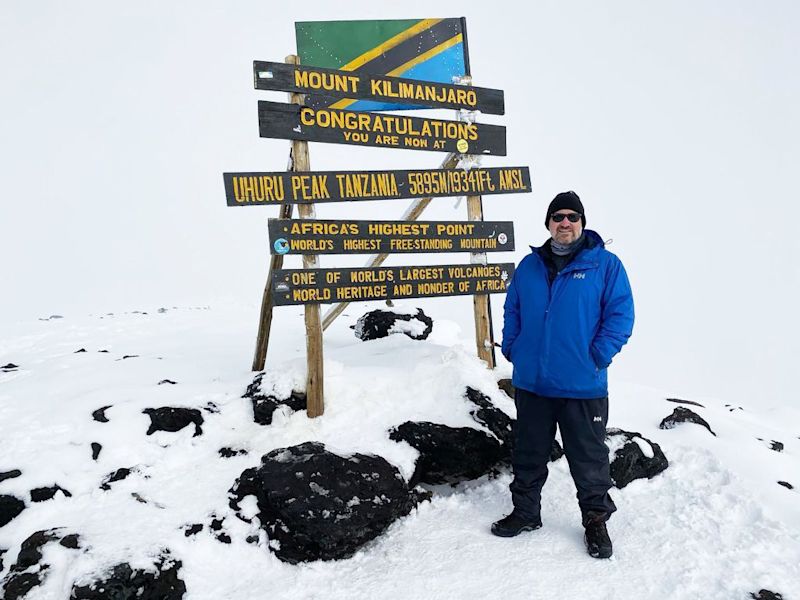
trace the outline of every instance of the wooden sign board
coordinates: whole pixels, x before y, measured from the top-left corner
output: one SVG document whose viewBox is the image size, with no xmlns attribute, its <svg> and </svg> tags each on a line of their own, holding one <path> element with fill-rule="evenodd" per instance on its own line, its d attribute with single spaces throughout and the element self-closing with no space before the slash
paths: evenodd
<svg viewBox="0 0 800 600">
<path fill-rule="evenodd" d="M 503 167 L 499 168 L 445 169 L 386 171 L 267 172 L 223 173 L 227 206 L 249 206 L 368 200 L 403 199 L 433 197 L 486 195 L 531 192 L 529 167 Z"/>
<path fill-rule="evenodd" d="M 272 274 L 272 292 L 274 305 L 292 305 L 314 303 L 331 303 L 424 297 L 504 293 L 510 283 L 514 270 L 514 263 L 486 264 L 470 264 L 361 268 L 277 270 Z"/>
<path fill-rule="evenodd" d="M 506 128 L 501 126 L 422 118 L 380 113 L 361 112 L 328 108 L 314 109 L 293 104 L 258 101 L 260 137 L 407 149 L 435 151 L 477 155 L 506 155 Z"/>
<path fill-rule="evenodd" d="M 271 253 L 279 255 L 294 254 L 418 253 L 429 252 L 493 252 L 514 250 L 513 223 L 477 221 L 459 222 L 417 221 L 360 221 L 269 219 L 268 224 Z"/>
<path fill-rule="evenodd" d="M 418 108 L 432 108 L 461 109 L 499 115 L 504 114 L 504 95 L 502 90 L 462 86 L 349 71 L 262 61 L 254 61 L 254 80 L 256 89 L 311 94 L 323 94 L 328 97 L 369 100 L 411 105 Z"/>
</svg>

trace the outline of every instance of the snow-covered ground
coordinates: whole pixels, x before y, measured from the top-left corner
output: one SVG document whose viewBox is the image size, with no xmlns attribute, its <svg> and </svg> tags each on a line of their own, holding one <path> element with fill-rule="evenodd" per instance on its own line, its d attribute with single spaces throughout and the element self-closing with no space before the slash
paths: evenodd
<svg viewBox="0 0 800 600">
<path fill-rule="evenodd" d="M 483 390 L 503 410 L 514 415 L 513 403 L 494 384 L 511 371 L 505 361 L 492 373 L 474 357 L 469 301 L 438 301 L 422 305 L 435 324 L 427 341 L 414 341 L 403 335 L 367 342 L 357 340 L 348 326 L 376 304 L 352 305 L 325 335 L 325 415 L 310 421 L 303 412 L 277 414 L 269 427 L 255 424 L 249 400 L 241 397 L 254 375 L 249 371 L 258 313 L 254 306 L 152 307 L 142 311 L 20 322 L 6 329 L 0 343 L 0 366 L 13 362 L 19 368 L 0 371 L 0 472 L 20 469 L 23 475 L 0 482 L 0 493 L 24 499 L 28 507 L 0 531 L 5 577 L 23 540 L 37 530 L 61 526 L 79 534 L 90 552 L 72 555 L 47 550 L 52 569 L 44 584 L 29 593 L 28 600 L 67 598 L 73 583 L 124 560 L 145 567 L 163 547 L 181 561 L 187 600 L 282 598 L 290 599 L 377 598 L 562 598 L 743 599 L 763 588 L 782 593 L 786 600 L 800 597 L 800 410 L 787 406 L 769 411 L 755 406 L 726 406 L 725 399 L 682 396 L 705 405 L 694 408 L 718 436 L 693 423 L 662 431 L 657 425 L 678 405 L 665 400 L 674 393 L 616 380 L 612 368 L 610 426 L 638 432 L 661 446 L 671 466 L 652 480 L 640 480 L 612 493 L 619 509 L 608 526 L 616 547 L 612 560 L 594 560 L 585 554 L 574 489 L 564 458 L 552 464 L 543 499 L 543 529 L 509 540 L 490 535 L 489 523 L 510 511 L 509 474 L 434 489 L 434 496 L 350 559 L 294 565 L 282 563 L 265 546 L 245 543 L 250 527 L 232 516 L 226 494 L 237 477 L 272 449 L 317 439 L 339 454 L 358 452 L 379 454 L 410 476 L 417 451 L 389 439 L 386 430 L 407 420 L 427 420 L 460 427 L 475 427 L 462 396 L 467 385 Z M 278 308 L 262 387 L 286 393 L 304 387 L 305 347 L 301 308 Z M 203 434 L 193 438 L 194 427 L 146 436 L 150 420 L 141 410 L 163 406 L 203 408 Z M 213 515 L 223 519 L 233 543 L 221 544 L 207 530 L 186 538 L 183 526 L 209 522 Z M 32 504 L 29 490 L 57 483 L 73 495 Z M 134 474 L 105 491 L 98 488 L 104 477 L 119 468 L 136 466 Z M 218 452 L 221 447 L 245 448 L 250 454 L 223 459 Z M 107 424 L 93 420 L 92 412 L 106 405 Z M 97 461 L 92 460 L 91 442 L 103 445 Z M 784 443 L 783 453 L 768 448 L 772 439 Z M 680 372 L 674 374 L 676 388 L 683 389 Z M 793 484 L 794 491 L 778 485 L 779 479 Z"/>
</svg>

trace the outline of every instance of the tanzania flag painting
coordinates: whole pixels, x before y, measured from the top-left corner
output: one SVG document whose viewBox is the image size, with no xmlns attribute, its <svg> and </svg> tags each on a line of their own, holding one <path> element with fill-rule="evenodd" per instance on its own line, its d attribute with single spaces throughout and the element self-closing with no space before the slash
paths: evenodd
<svg viewBox="0 0 800 600">
<path fill-rule="evenodd" d="M 299 22 L 295 24 L 298 56 L 302 65 L 330 68 L 452 84 L 454 77 L 470 75 L 465 18 L 449 18 L 443 19 L 382 20 Z M 336 99 L 310 95 L 306 100 L 306 105 L 316 109 L 326 107 L 362 111 L 403 110 L 423 107 L 375 102 L 366 100 Z"/>
</svg>

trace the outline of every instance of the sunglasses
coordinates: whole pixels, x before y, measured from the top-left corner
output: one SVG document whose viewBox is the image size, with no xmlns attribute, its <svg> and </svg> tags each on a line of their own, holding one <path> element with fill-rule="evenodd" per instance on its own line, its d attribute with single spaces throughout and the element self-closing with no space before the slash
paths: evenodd
<svg viewBox="0 0 800 600">
<path fill-rule="evenodd" d="M 576 223 L 581 220 L 582 215 L 579 213 L 572 213 L 568 214 L 558 213 L 553 213 L 550 217 L 554 222 L 559 223 L 563 221 L 566 217 L 571 223 Z"/>
</svg>

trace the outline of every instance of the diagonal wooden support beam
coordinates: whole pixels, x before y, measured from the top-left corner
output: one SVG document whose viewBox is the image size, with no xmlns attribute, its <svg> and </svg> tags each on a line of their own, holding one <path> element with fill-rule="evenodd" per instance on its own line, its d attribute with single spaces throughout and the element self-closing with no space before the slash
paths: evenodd
<svg viewBox="0 0 800 600">
<path fill-rule="evenodd" d="M 412 221 L 417 220 L 430 203 L 433 197 L 424 197 L 413 201 L 402 216 L 402 220 Z M 344 302 L 332 306 L 324 315 L 322 321 L 322 327 L 324 331 L 346 308 L 350 302 Z M 456 167 L 459 161 L 459 155 L 450 152 L 444 160 L 439 168 L 452 169 Z M 365 266 L 368 267 L 376 267 L 382 265 L 390 253 L 382 253 L 371 256 Z"/>
</svg>

